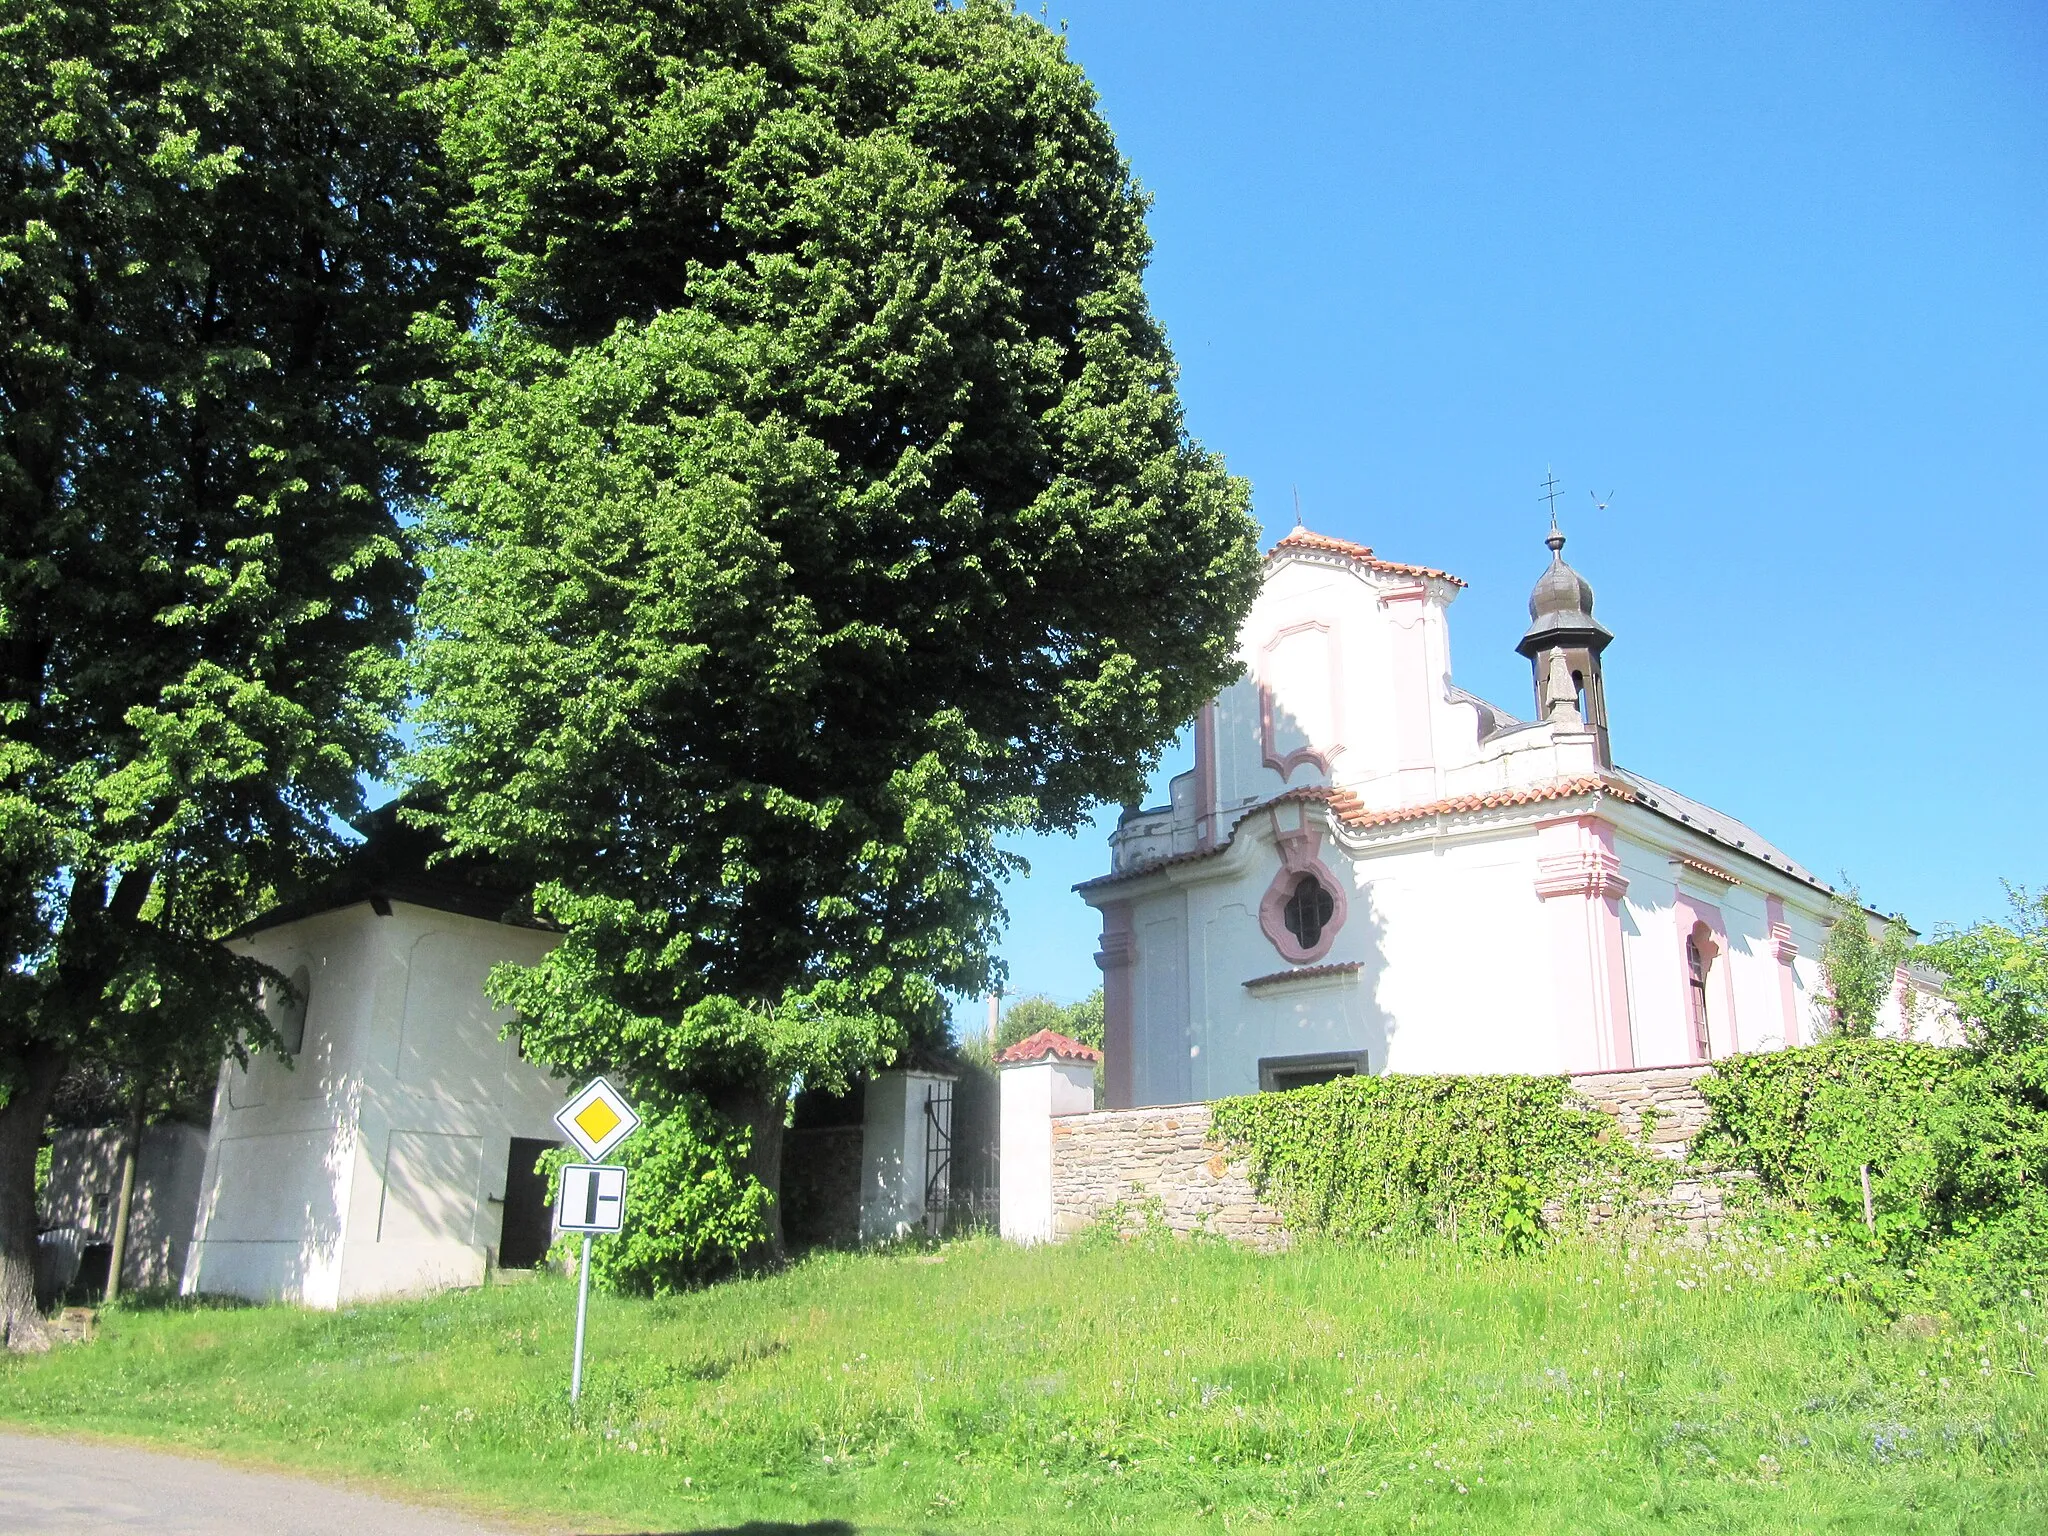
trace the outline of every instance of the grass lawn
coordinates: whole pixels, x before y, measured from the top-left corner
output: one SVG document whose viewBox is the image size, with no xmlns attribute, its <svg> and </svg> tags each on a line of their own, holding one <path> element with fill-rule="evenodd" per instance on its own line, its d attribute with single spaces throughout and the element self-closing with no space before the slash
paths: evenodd
<svg viewBox="0 0 2048 1536">
<path fill-rule="evenodd" d="M 860 1530 L 1230 1531 L 1279 1522 L 1311 1530 L 2016 1532 L 2048 1529 L 2048 1394 L 2032 1373 L 2043 1312 L 2031 1301 L 1968 1333 L 1930 1318 L 1893 1325 L 1772 1278 L 1767 1253 L 1628 1259 L 1615 1249 L 1564 1246 L 1527 1261 L 1316 1248 L 1265 1258 L 1215 1245 L 1086 1245 L 1025 1251 L 978 1239 L 926 1253 L 816 1257 L 775 1276 L 659 1301 L 593 1298 L 590 1367 L 580 1413 L 566 1404 L 574 1288 L 558 1279 L 319 1315 L 280 1307 L 107 1313 L 98 1342 L 0 1366 L 0 1421 L 192 1447 L 292 1467 L 361 1475 L 430 1499 L 582 1530 L 700 1531 L 756 1521 L 845 1522 Z"/>
</svg>

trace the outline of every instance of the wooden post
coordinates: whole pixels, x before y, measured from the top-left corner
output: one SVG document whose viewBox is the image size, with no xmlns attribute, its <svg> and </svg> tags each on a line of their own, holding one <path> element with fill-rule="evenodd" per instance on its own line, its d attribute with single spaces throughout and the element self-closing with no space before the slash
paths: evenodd
<svg viewBox="0 0 2048 1536">
<path fill-rule="evenodd" d="M 1866 1163 L 1861 1165 L 1860 1171 L 1863 1207 L 1863 1213 L 1867 1231 L 1874 1236 L 1874 1213 L 1869 1165 Z"/>
<path fill-rule="evenodd" d="M 110 1248 L 108 1276 L 103 1295 L 103 1304 L 115 1301 L 119 1294 L 122 1270 L 129 1242 L 134 1189 L 144 1128 L 147 1088 L 139 1083 L 135 1089 L 122 1157 L 120 1182 Z"/>
</svg>

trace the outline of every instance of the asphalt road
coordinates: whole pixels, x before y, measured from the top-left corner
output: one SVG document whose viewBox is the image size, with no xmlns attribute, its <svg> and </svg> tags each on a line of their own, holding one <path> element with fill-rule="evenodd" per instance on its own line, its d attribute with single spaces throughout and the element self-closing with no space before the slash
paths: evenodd
<svg viewBox="0 0 2048 1536">
<path fill-rule="evenodd" d="M 307 1479 L 235 1469 L 200 1460 L 109 1445 L 0 1433 L 0 1531 L 10 1536 L 100 1536 L 104 1533 L 148 1533 L 152 1536 L 508 1536 L 507 1532 L 456 1515 L 419 1509 Z"/>
</svg>

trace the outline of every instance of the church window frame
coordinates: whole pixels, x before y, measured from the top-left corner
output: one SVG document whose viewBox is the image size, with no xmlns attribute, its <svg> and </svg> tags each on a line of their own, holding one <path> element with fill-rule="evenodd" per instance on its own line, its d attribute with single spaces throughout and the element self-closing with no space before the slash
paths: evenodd
<svg viewBox="0 0 2048 1536">
<path fill-rule="evenodd" d="M 1713 960 L 1711 936 L 1704 936 L 1704 924 L 1699 924 L 1687 935 L 1685 945 L 1689 1006 L 1689 1024 L 1695 1061 L 1712 1060 L 1711 1010 L 1709 1000 L 1709 980 Z"/>
<path fill-rule="evenodd" d="M 1296 965 L 1316 963 L 1328 954 L 1348 915 L 1348 897 L 1342 881 L 1317 857 L 1302 858 L 1297 848 L 1291 857 L 1284 858 L 1261 902 L 1258 915 L 1261 929 L 1284 960 Z M 1292 927 L 1287 919 L 1290 904 L 1299 914 L 1305 880 L 1315 882 L 1329 903 L 1327 917 L 1321 914 L 1321 904 L 1317 903 L 1313 940 L 1304 943 L 1298 920 Z"/>
<path fill-rule="evenodd" d="M 1327 886 L 1311 872 L 1303 872 L 1294 883 L 1293 889 L 1282 909 L 1282 925 L 1305 951 L 1319 945 L 1323 932 L 1335 917 L 1335 900 Z"/>
</svg>

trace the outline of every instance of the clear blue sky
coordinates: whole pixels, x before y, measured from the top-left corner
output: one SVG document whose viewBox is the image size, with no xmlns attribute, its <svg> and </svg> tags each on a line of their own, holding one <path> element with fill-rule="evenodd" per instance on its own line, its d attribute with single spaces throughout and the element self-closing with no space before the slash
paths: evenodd
<svg viewBox="0 0 2048 1536">
<path fill-rule="evenodd" d="M 1291 525 L 1295 485 L 1309 525 L 1467 578 L 1451 619 L 1457 680 L 1517 711 L 1528 709 L 1528 667 L 1512 650 L 1545 555 L 1537 482 L 1554 465 L 1572 558 L 1617 636 L 1606 661 L 1617 760 L 1743 818 L 1817 871 L 1847 871 L 1873 904 L 1926 928 L 2002 910 L 1998 879 L 2048 883 L 2043 577 L 2048 574 L 2048 9 L 2034 0 L 1949 0 L 1936 4 L 1365 4 L 1301 6 L 1072 0 L 1054 11 L 1154 205 L 1151 296 L 1179 354 L 1190 430 L 1250 480 L 1269 538 Z M 1025 843 L 1035 871 L 1008 891 L 1010 989 L 1074 999 L 1095 986 L 1095 919 L 1068 887 L 1105 869 L 1108 817 L 1079 837 Z"/>
</svg>

